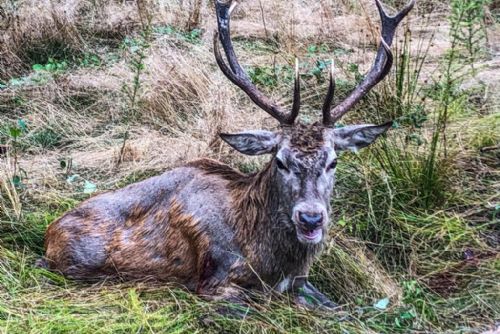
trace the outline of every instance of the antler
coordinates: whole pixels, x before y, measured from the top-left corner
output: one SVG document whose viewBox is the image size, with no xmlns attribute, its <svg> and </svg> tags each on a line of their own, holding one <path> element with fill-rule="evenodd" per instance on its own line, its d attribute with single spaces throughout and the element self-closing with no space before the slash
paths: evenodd
<svg viewBox="0 0 500 334">
<path fill-rule="evenodd" d="M 325 98 L 322 110 L 323 116 L 323 124 L 330 124 L 332 123 L 330 111 L 333 100 L 334 97 L 336 84 L 335 85 L 334 71 L 335 69 L 334 60 L 332 59 L 331 67 L 329 77 L 329 85 L 326 97 Z"/>
<path fill-rule="evenodd" d="M 257 89 L 239 63 L 235 54 L 230 35 L 230 17 L 232 12 L 238 3 L 232 0 L 225 2 L 219 0 L 215 0 L 216 13 L 218 22 L 218 33 L 216 32 L 214 36 L 214 51 L 217 63 L 222 71 L 228 79 L 244 91 L 249 96 L 252 101 L 282 124 L 287 125 L 292 125 L 298 115 L 300 108 L 300 83 L 298 69 L 298 63 L 296 60 L 296 73 L 294 89 L 294 98 L 292 110 L 289 114 L 264 95 Z M 225 53 L 229 66 L 225 62 L 221 54 L 219 46 L 219 37 Z"/>
<path fill-rule="evenodd" d="M 399 13 L 391 17 L 385 11 L 380 1 L 376 0 L 376 4 L 381 18 L 382 29 L 380 46 L 379 46 L 374 64 L 364 79 L 346 99 L 330 111 L 326 108 L 323 109 L 323 121 L 324 125 L 331 126 L 346 113 L 362 98 L 389 73 L 393 63 L 393 55 L 390 49 L 396 29 L 399 24 L 414 6 L 416 0 L 411 0 Z M 329 96 L 325 102 L 325 107 L 327 103 Z M 332 82 L 329 86 L 332 87 Z M 331 90 L 329 89 L 329 95 Z"/>
</svg>

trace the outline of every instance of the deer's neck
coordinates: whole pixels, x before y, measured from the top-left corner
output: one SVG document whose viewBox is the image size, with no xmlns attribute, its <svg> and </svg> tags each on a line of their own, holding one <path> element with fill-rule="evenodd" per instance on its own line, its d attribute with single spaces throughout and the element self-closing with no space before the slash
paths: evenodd
<svg viewBox="0 0 500 334">
<path fill-rule="evenodd" d="M 297 275 L 306 275 L 314 257 L 321 249 L 323 245 L 305 245 L 300 243 L 297 238 L 295 228 L 288 213 L 283 208 L 289 207 L 288 203 L 281 203 L 282 199 L 279 195 L 273 172 L 271 161 L 263 170 L 252 176 L 244 183 L 233 189 L 234 211 L 231 221 L 235 229 L 237 241 L 245 251 L 247 257 L 260 272 L 272 275 L 287 275 L 295 273 Z M 278 268 L 282 273 L 273 272 Z"/>
<path fill-rule="evenodd" d="M 210 175 L 216 175 L 226 181 L 231 198 L 231 203 L 227 218 L 235 233 L 236 241 L 254 270 L 268 282 L 273 283 L 282 276 L 306 275 L 314 257 L 321 249 L 323 245 L 316 245 L 310 246 L 302 244 L 298 241 L 295 229 L 289 215 L 284 208 L 289 207 L 280 196 L 273 172 L 272 161 L 267 164 L 259 173 L 252 175 L 245 175 L 220 162 L 208 159 L 201 159 L 190 163 L 187 165 L 199 169 Z"/>
</svg>

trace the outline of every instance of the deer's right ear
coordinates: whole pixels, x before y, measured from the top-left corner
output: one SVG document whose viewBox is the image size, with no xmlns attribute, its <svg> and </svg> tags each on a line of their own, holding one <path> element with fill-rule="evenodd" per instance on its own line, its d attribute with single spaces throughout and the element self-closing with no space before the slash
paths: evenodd
<svg viewBox="0 0 500 334">
<path fill-rule="evenodd" d="M 261 130 L 257 130 L 255 131 L 251 131 L 234 134 L 225 134 L 223 133 L 219 134 L 222 139 L 236 150 L 247 155 L 259 155 L 273 152 L 279 142 L 279 135 L 273 132 Z"/>
</svg>

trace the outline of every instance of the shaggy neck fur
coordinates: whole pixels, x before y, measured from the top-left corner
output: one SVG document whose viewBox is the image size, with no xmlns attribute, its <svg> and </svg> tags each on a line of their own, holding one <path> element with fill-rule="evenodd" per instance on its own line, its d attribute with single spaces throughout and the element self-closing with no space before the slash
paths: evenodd
<svg viewBox="0 0 500 334">
<path fill-rule="evenodd" d="M 263 280 L 270 284 L 274 284 L 283 277 L 289 276 L 293 277 L 307 274 L 315 256 L 322 248 L 322 244 L 314 245 L 304 245 L 298 241 L 294 225 L 289 215 L 281 209 L 283 205 L 278 194 L 273 175 L 276 171 L 272 160 L 257 174 L 246 175 L 216 161 L 204 159 L 194 165 L 213 175 L 218 175 L 227 180 L 232 199 L 231 207 L 233 208 L 228 215 L 228 223 L 233 226 L 238 244 L 242 247 L 246 257 L 252 267 Z"/>
<path fill-rule="evenodd" d="M 281 208 L 288 207 L 282 203 L 278 192 L 273 173 L 277 172 L 272 161 L 267 164 L 263 170 L 256 174 L 248 177 L 247 184 L 240 184 L 233 189 L 234 210 L 231 221 L 237 232 L 240 244 L 244 244 L 248 249 L 247 257 L 252 259 L 252 265 L 258 268 L 261 274 L 276 275 L 303 275 L 307 273 L 315 255 L 320 251 L 322 245 L 304 245 L 298 241 L 295 228 L 288 213 Z M 278 267 L 282 272 L 275 272 Z"/>
</svg>

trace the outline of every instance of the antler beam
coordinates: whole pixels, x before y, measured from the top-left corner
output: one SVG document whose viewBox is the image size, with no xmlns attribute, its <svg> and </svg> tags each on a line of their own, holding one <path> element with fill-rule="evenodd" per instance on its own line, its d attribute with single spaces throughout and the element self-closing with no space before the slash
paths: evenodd
<svg viewBox="0 0 500 334">
<path fill-rule="evenodd" d="M 394 16 L 389 16 L 385 11 L 380 1 L 376 0 L 376 4 L 380 15 L 382 28 L 380 45 L 378 49 L 374 64 L 364 79 L 346 99 L 331 110 L 323 109 L 323 123 L 327 126 L 332 126 L 358 102 L 376 85 L 389 73 L 393 63 L 393 55 L 390 49 L 392 44 L 396 29 L 400 22 L 404 19 L 414 6 L 416 0 L 411 0 L 399 13 Z"/>
<path fill-rule="evenodd" d="M 300 107 L 300 86 L 297 62 L 296 66 L 296 74 L 294 90 L 294 98 L 292 111 L 289 113 L 284 110 L 259 91 L 239 63 L 235 54 L 230 35 L 230 17 L 232 12 L 238 3 L 232 0 L 225 2 L 216 0 L 215 3 L 218 26 L 218 32 L 214 36 L 214 51 L 217 63 L 221 70 L 227 78 L 246 93 L 254 103 L 284 125 L 292 125 L 298 115 Z M 220 51 L 219 44 L 219 39 L 224 50 L 229 66 L 225 62 Z"/>
</svg>

